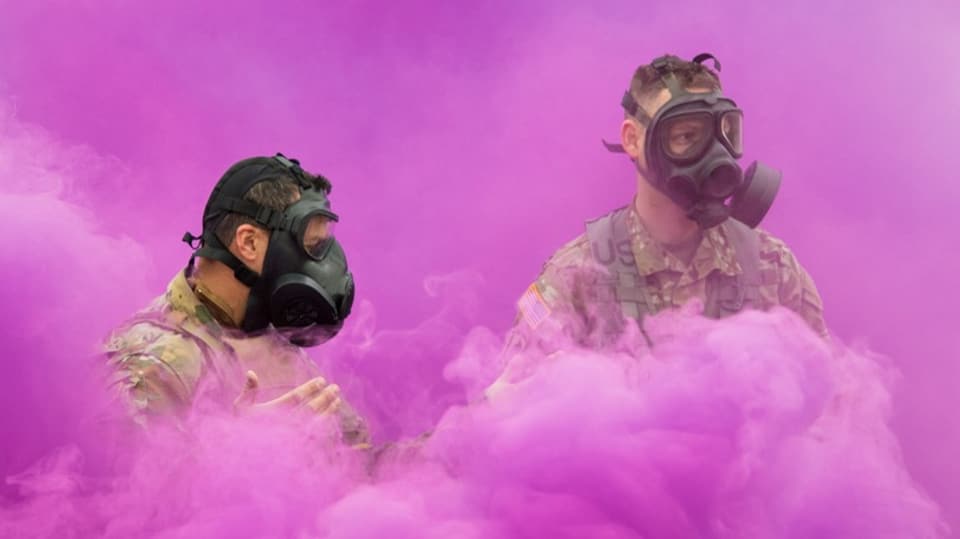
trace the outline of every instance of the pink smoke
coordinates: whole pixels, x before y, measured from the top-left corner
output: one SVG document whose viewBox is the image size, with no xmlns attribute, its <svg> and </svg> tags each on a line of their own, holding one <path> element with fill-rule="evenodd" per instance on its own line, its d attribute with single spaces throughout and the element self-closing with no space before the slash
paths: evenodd
<svg viewBox="0 0 960 539">
<path fill-rule="evenodd" d="M 958 341 L 954 338 L 955 278 L 960 269 L 955 243 L 958 155 L 952 148 L 957 115 L 958 13 L 954 2 L 882 4 L 860 0 L 778 6 L 752 1 L 643 4 L 617 1 L 575 7 L 562 2 L 491 2 L 464 7 L 432 2 L 322 6 L 311 3 L 167 3 L 134 9 L 126 3 L 0 2 L 0 205 L 7 224 L 0 238 L 0 287 L 5 374 L 0 380 L 0 476 L 15 476 L 60 447 L 79 442 L 79 455 L 87 455 L 79 420 L 91 394 L 87 359 L 97 336 L 156 294 L 187 258 L 187 249 L 177 241 L 185 229 L 195 230 L 210 186 L 231 161 L 250 155 L 283 151 L 333 179 L 336 210 L 345 216 L 341 232 L 356 274 L 362 304 L 342 337 L 314 354 L 373 421 L 378 439 L 386 441 L 434 427 L 450 406 L 475 399 L 497 361 L 490 353 L 513 317 L 513 302 L 553 250 L 582 230 L 581 222 L 627 202 L 634 180 L 628 164 L 603 152 L 598 138 L 616 134 L 619 95 L 636 64 L 667 51 L 689 56 L 707 49 L 722 59 L 724 86 L 746 111 L 748 155 L 785 170 L 785 185 L 765 226 L 789 242 L 826 297 L 828 323 L 842 339 L 889 356 L 902 376 L 887 408 L 909 470 L 941 506 L 951 523 L 960 525 L 960 486 L 953 460 L 960 447 L 960 429 L 955 421 Z M 769 483 L 823 495 L 795 496 L 795 507 L 817 507 L 836 483 L 864 493 L 862 515 L 923 531 L 933 518 L 926 502 L 918 502 L 911 522 L 899 494 L 857 483 L 858 475 L 829 475 L 825 464 L 875 449 L 877 485 L 907 485 L 888 428 L 870 422 L 880 448 L 856 432 L 830 431 L 847 452 L 809 453 L 808 487 L 786 477 Z M 345 497 L 364 510 L 363 500 L 381 500 L 410 526 L 423 526 L 431 504 L 391 503 L 383 485 Z M 526 490 L 520 484 L 455 507 L 465 510 Z M 5 510 L 37 500 L 9 485 L 3 490 Z M 485 492 L 483 484 L 458 478 L 449 492 Z M 889 516 L 875 513 L 883 490 L 893 501 Z M 586 522 L 604 510 L 560 511 Z M 782 504 L 766 513 L 789 519 L 789 502 Z M 636 529 L 657 530 L 651 520 L 626 521 Z M 491 534 L 517 531 L 495 518 Z M 430 276 L 445 276 L 424 295 L 423 282 Z M 393 494 L 410 493 L 410 484 L 400 481 Z M 82 486 L 83 467 L 70 476 Z M 827 389 L 842 382 L 825 375 Z M 590 505 L 574 498 L 566 508 Z M 543 518 L 560 510 L 546 504 Z"/>
<path fill-rule="evenodd" d="M 331 445 L 329 432 L 279 417 L 241 419 L 202 414 L 192 417 L 188 434 L 159 430 L 145 446 L 136 446 L 131 471 L 104 479 L 84 476 L 83 453 L 69 445 L 10 480 L 20 500 L 4 506 L 0 536 L 205 537 L 261 536 L 384 537 L 941 537 L 946 533 L 937 508 L 905 473 L 896 440 L 888 428 L 892 372 L 882 359 L 819 340 L 791 313 L 779 310 L 770 314 L 750 313 L 720 323 L 672 313 L 655 320 L 673 336 L 651 356 L 611 355 L 571 350 L 543 361 L 530 377 L 507 387 L 486 401 L 447 410 L 426 440 L 402 443 L 381 454 L 368 478 L 364 454 Z"/>
</svg>

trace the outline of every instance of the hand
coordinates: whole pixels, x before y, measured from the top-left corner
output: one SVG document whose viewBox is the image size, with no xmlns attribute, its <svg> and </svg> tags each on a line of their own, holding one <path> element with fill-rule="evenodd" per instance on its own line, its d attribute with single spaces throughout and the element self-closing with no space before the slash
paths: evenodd
<svg viewBox="0 0 960 539">
<path fill-rule="evenodd" d="M 255 371 L 247 371 L 245 385 L 239 396 L 234 400 L 234 409 L 236 413 L 264 412 L 285 409 L 302 410 L 312 415 L 323 415 L 337 412 L 342 404 L 339 393 L 340 388 L 335 384 L 329 384 L 320 376 L 307 382 L 279 397 L 263 403 L 255 403 L 256 397 L 259 387 L 259 381 Z"/>
</svg>

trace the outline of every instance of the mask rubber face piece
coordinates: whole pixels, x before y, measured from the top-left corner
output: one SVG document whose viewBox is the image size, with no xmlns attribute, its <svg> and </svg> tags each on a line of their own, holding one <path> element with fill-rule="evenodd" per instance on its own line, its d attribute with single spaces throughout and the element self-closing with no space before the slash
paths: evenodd
<svg viewBox="0 0 960 539">
<path fill-rule="evenodd" d="M 272 326 L 302 345 L 318 344 L 339 332 L 353 304 L 354 284 L 343 250 L 334 237 L 334 225 L 340 219 L 331 210 L 328 195 L 331 185 L 326 178 L 304 172 L 297 161 L 278 154 L 273 157 L 254 157 L 237 162 L 223 175 L 211 193 L 204 211 L 202 236 L 199 248 L 192 246 L 198 238 L 187 232 L 183 239 L 195 249 L 194 255 L 217 260 L 232 269 L 237 280 L 250 288 L 242 329 L 251 334 Z M 243 215 L 271 233 L 261 273 L 257 273 L 240 260 L 218 239 L 215 229 L 227 214 Z M 244 197 L 259 182 L 285 177 L 297 183 L 301 198 L 282 211 L 272 210 Z"/>
<path fill-rule="evenodd" d="M 626 91 L 622 104 L 627 112 L 647 127 L 644 148 L 648 170 L 644 175 L 650 183 L 686 211 L 687 217 L 705 229 L 718 225 L 731 216 L 752 227 L 757 226 L 771 206 L 779 188 L 781 176 L 779 172 L 755 162 L 745 174 L 737 162 L 743 155 L 743 113 L 734 102 L 719 91 L 705 92 L 691 92 L 682 87 L 676 76 L 664 68 L 672 61 L 682 61 L 674 57 L 661 57 L 650 64 L 660 71 L 661 80 L 672 96 L 652 117 Z M 698 63 L 714 57 L 708 54 L 700 54 L 692 61 Z M 622 146 L 605 143 L 609 150 L 623 152 Z"/>
<path fill-rule="evenodd" d="M 353 277 L 348 268 L 345 253 L 333 235 L 333 227 L 338 217 L 330 211 L 325 196 L 305 189 L 300 201 L 290 206 L 285 213 L 283 221 L 291 223 L 289 229 L 279 229 L 272 232 L 262 275 L 265 287 L 258 291 L 267 298 L 267 313 L 271 324 L 294 343 L 302 346 L 319 344 L 335 335 L 340 329 L 352 306 L 354 291 Z"/>
<path fill-rule="evenodd" d="M 744 175 L 736 161 L 742 154 L 742 113 L 733 102 L 716 92 L 706 93 L 694 93 L 677 90 L 675 84 L 670 84 L 675 94 L 653 118 L 647 134 L 645 152 L 653 174 L 652 183 L 688 213 L 687 217 L 697 222 L 698 226 L 705 229 L 718 225 L 730 216 L 731 209 L 726 203 L 742 185 Z"/>
</svg>

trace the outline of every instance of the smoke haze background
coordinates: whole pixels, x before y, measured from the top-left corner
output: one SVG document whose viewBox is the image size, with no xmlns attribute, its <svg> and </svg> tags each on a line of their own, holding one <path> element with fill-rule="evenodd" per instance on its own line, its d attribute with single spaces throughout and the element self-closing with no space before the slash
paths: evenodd
<svg viewBox="0 0 960 539">
<path fill-rule="evenodd" d="M 348 332 L 371 335 L 365 363 L 350 368 L 374 381 L 344 390 L 363 392 L 404 372 L 408 385 L 386 390 L 379 403 L 408 402 L 421 383 L 436 395 L 386 430 L 413 431 L 434 419 L 453 396 L 440 374 L 462 344 L 462 335 L 479 324 L 501 332 L 513 321 L 515 300 L 555 249 L 581 231 L 582 222 L 628 202 L 636 181 L 628 162 L 603 150 L 598 139 L 615 137 L 622 114 L 617 104 L 634 68 L 667 51 L 686 56 L 709 50 L 722 61 L 724 88 L 745 111 L 747 160 L 759 159 L 784 171 L 784 186 L 764 226 L 787 241 L 820 286 L 830 327 L 845 340 L 860 340 L 893 359 L 903 376 L 894 395 L 894 423 L 911 473 L 942 506 L 955 528 L 960 524 L 960 482 L 952 459 L 960 450 L 955 383 L 960 377 L 954 315 L 960 257 L 955 236 L 960 158 L 954 147 L 960 85 L 960 9 L 954 2 L 848 3 L 682 2 L 489 2 L 481 4 L 354 2 L 322 7 L 309 2 L 169 3 L 157 7 L 118 2 L 0 2 L 0 205 L 8 222 L 0 238 L 0 275 L 7 373 L 0 385 L 4 409 L 2 475 L 16 473 L 73 433 L 61 418 L 77 404 L 68 381 L 84 372 L 78 363 L 49 361 L 61 347 L 92 351 L 92 339 L 157 294 L 190 255 L 179 239 L 185 229 L 199 232 L 200 214 L 212 184 L 231 163 L 246 156 L 284 151 L 334 182 L 333 204 L 344 218 L 339 230 L 356 276 L 362 305 Z M 323 362 L 355 354 L 345 343 L 313 352 Z"/>
</svg>

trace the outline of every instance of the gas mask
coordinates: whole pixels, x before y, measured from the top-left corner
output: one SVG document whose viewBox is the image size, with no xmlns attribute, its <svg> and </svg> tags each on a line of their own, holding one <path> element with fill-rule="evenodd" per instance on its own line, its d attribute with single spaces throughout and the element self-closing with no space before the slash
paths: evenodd
<svg viewBox="0 0 960 539">
<path fill-rule="evenodd" d="M 656 189 L 664 193 L 703 229 L 711 228 L 732 217 L 754 228 L 760 223 L 772 204 L 781 183 L 781 172 L 754 161 L 744 173 L 736 161 L 742 157 L 742 112 L 733 101 L 720 92 L 698 93 L 686 91 L 674 74 L 667 71 L 668 62 L 676 57 L 664 56 L 653 61 L 651 65 L 657 70 L 672 98 L 651 117 L 636 101 L 628 89 L 621 103 L 626 112 L 646 127 L 644 149 L 648 170 L 640 172 Z M 721 66 L 711 54 L 700 54 L 692 60 L 697 64 L 712 58 L 718 72 Z M 603 142 L 609 151 L 624 152 L 622 145 Z"/>
<path fill-rule="evenodd" d="M 224 174 L 212 193 L 204 212 L 203 231 L 201 239 L 186 233 L 184 240 L 193 247 L 193 241 L 201 240 L 200 247 L 193 255 L 218 260 L 233 269 L 235 277 L 251 289 L 242 325 L 244 331 L 253 333 L 271 326 L 296 346 L 314 346 L 328 340 L 338 333 L 351 309 L 354 296 L 354 284 L 343 249 L 333 236 L 330 229 L 340 218 L 331 211 L 326 189 L 307 177 L 298 162 L 277 154 L 274 158 L 258 157 L 239 162 Z M 227 213 L 237 213 L 255 220 L 258 225 L 271 232 L 262 272 L 258 274 L 250 269 L 227 249 L 215 234 L 216 227 Z M 242 198 L 253 186 L 262 181 L 277 178 L 291 178 L 300 186 L 300 199 L 282 211 L 276 211 Z"/>
</svg>

